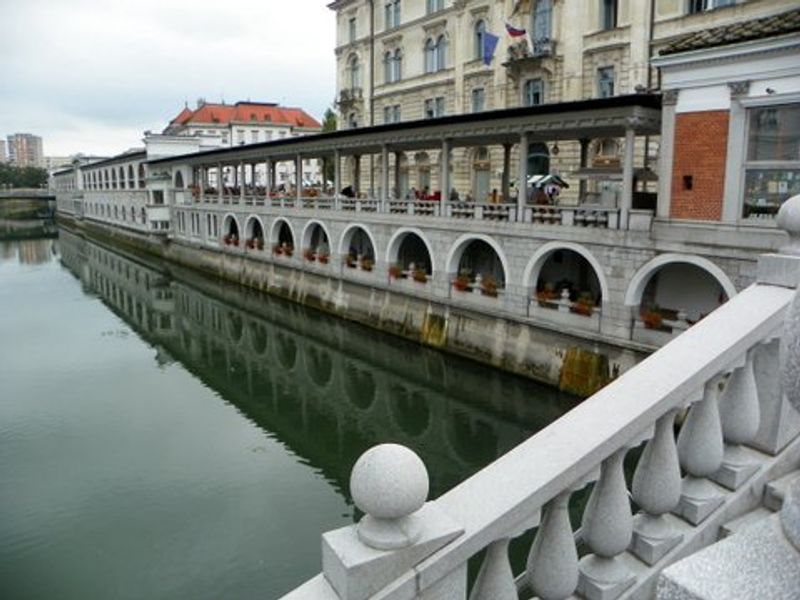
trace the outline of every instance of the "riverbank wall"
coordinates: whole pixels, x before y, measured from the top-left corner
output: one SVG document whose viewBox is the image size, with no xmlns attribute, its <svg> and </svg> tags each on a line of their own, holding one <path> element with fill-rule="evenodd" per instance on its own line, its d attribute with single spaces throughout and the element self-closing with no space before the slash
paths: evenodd
<svg viewBox="0 0 800 600">
<path fill-rule="evenodd" d="M 332 274 L 321 274 L 266 260 L 257 260 L 190 244 L 71 217 L 59 214 L 59 224 L 103 244 L 129 252 L 156 257 L 186 268 L 279 297 L 428 346 L 468 358 L 551 385 L 580 396 L 588 396 L 646 356 L 647 352 L 634 346 L 619 345 L 548 329 L 511 318 L 464 308 L 440 301 L 404 293 L 394 287 L 362 284 L 341 279 Z"/>
</svg>

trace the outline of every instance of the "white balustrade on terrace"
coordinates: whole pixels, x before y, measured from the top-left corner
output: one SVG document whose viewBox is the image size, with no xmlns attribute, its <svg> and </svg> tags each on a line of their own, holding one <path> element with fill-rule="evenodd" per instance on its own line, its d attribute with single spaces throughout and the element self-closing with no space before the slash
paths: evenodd
<svg viewBox="0 0 800 600">
<path fill-rule="evenodd" d="M 796 468 L 800 460 L 800 425 L 786 416 L 800 401 L 800 292 L 794 292 L 800 280 L 800 195 L 785 204 L 780 225 L 789 232 L 793 243 L 778 254 L 761 257 L 757 282 L 555 422 L 439 498 L 424 504 L 428 481 L 416 467 L 409 473 L 410 453 L 390 444 L 373 448 L 360 460 L 369 462 L 370 469 L 354 468 L 351 484 L 356 505 L 367 515 L 359 524 L 322 534 L 322 574 L 285 596 L 284 600 L 332 599 L 345 600 L 413 598 L 459 600 L 467 598 L 467 562 L 486 549 L 479 574 L 469 594 L 470 600 L 512 600 L 534 596 L 547 600 L 577 597 L 604 600 L 653 597 L 656 580 L 664 567 L 714 541 L 720 525 L 758 506 L 764 484 Z M 508 541 L 538 526 L 524 572 L 515 574 L 509 562 Z M 800 483 L 793 498 L 784 502 L 784 532 L 800 553 Z M 578 533 L 572 533 L 567 507 L 572 493 L 594 482 Z M 782 336 L 791 353 L 781 388 L 769 366 L 778 363 L 776 340 Z M 627 452 L 645 443 L 634 472 L 629 498 L 623 466 Z M 589 552 L 579 558 L 576 537 L 581 540 Z M 675 419 L 686 411 L 676 440 Z M 631 498 L 639 510 L 633 515 Z"/>
<path fill-rule="evenodd" d="M 617 229 L 621 228 L 618 208 L 589 205 L 563 206 L 525 206 L 519 216 L 516 203 L 480 203 L 459 201 L 453 202 L 430 200 L 391 199 L 384 201 L 377 198 L 354 198 L 324 195 L 299 198 L 295 195 L 271 196 L 227 194 L 222 196 L 213 193 L 193 196 L 195 203 L 254 206 L 270 206 L 283 209 L 303 209 L 416 215 L 421 216 L 443 216 L 451 218 L 485 221 L 523 222 L 527 223 Z M 650 228 L 653 216 L 653 211 L 631 211 L 628 224 L 631 229 L 646 230 Z M 173 194 L 177 204 L 188 201 L 188 194 L 181 190 L 174 190 Z"/>
</svg>

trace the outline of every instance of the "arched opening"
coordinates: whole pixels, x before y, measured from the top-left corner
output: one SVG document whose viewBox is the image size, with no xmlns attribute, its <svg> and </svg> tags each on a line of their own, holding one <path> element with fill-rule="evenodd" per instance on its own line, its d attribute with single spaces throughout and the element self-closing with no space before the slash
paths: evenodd
<svg viewBox="0 0 800 600">
<path fill-rule="evenodd" d="M 410 392 L 399 385 L 393 383 L 388 390 L 389 409 L 396 423 L 404 433 L 414 438 L 425 432 L 430 422 L 430 412 L 426 398 L 419 392 Z"/>
<path fill-rule="evenodd" d="M 550 154 L 546 144 L 538 142 L 530 145 L 528 156 L 528 160 L 527 173 L 529 177 L 535 175 L 546 175 L 550 173 Z"/>
<path fill-rule="evenodd" d="M 349 401 L 356 407 L 362 410 L 368 410 L 372 405 L 375 398 L 376 386 L 372 374 L 368 371 L 360 369 L 351 363 L 347 363 L 344 367 L 343 380 L 345 392 Z"/>
<path fill-rule="evenodd" d="M 485 296 L 496 297 L 505 286 L 505 270 L 501 259 L 494 247 L 482 239 L 472 239 L 465 244 L 458 260 L 453 287 L 458 291 L 466 291 L 479 290 Z"/>
<path fill-rule="evenodd" d="M 125 170 L 123 166 L 120 166 L 118 170 L 119 172 L 119 184 L 120 189 L 126 189 L 126 187 Z"/>
<path fill-rule="evenodd" d="M 330 255 L 330 244 L 328 236 L 323 226 L 319 223 L 312 223 L 307 226 L 304 235 L 304 256 L 306 260 L 311 261 L 317 260 L 324 264 L 328 263 Z"/>
<path fill-rule="evenodd" d="M 136 185 L 134 169 L 133 165 L 128 165 L 128 178 L 129 186 L 131 189 L 135 189 Z"/>
<path fill-rule="evenodd" d="M 638 308 L 638 320 L 644 328 L 672 333 L 678 333 L 692 325 L 726 302 L 730 298 L 718 279 L 707 270 L 698 265 L 682 262 L 670 262 L 651 272 L 642 293 Z"/>
<path fill-rule="evenodd" d="M 436 44 L 432 38 L 428 38 L 425 43 L 424 51 L 425 61 L 425 73 L 432 73 L 436 71 Z"/>
<path fill-rule="evenodd" d="M 447 40 L 444 33 L 437 38 L 436 47 L 436 71 L 442 70 L 446 68 Z"/>
<path fill-rule="evenodd" d="M 266 351 L 268 339 L 266 328 L 258 323 L 251 323 L 250 332 L 251 345 L 254 352 L 258 355 L 262 355 Z"/>
<path fill-rule="evenodd" d="M 332 360 L 330 354 L 313 346 L 308 346 L 306 354 L 306 368 L 309 376 L 316 385 L 323 387 L 329 383 L 332 376 L 333 368 Z"/>
<path fill-rule="evenodd" d="M 540 307 L 566 311 L 583 316 L 591 316 L 600 310 L 603 300 L 600 280 L 592 264 L 580 253 L 570 249 L 563 248 L 551 251 L 540 265 L 534 286 L 536 298 Z"/>
<path fill-rule="evenodd" d="M 284 219 L 278 219 L 273 226 L 273 238 L 274 242 L 273 247 L 273 253 L 277 255 L 284 255 L 290 258 L 293 254 L 294 246 L 294 236 L 290 226 Z"/>
<path fill-rule="evenodd" d="M 143 190 L 145 186 L 145 167 L 141 162 L 138 167 L 138 187 Z"/>
<path fill-rule="evenodd" d="M 296 361 L 297 349 L 295 341 L 289 336 L 281 332 L 278 332 L 276 338 L 276 352 L 279 363 L 287 371 L 294 368 Z"/>
<path fill-rule="evenodd" d="M 240 341 L 243 333 L 244 326 L 242 317 L 237 313 L 229 311 L 227 315 L 227 323 L 229 335 L 232 342 L 236 343 Z"/>
<path fill-rule="evenodd" d="M 478 20 L 474 27 L 474 58 L 479 60 L 483 58 L 484 48 L 484 39 L 486 30 L 486 26 L 484 20 Z"/>
<path fill-rule="evenodd" d="M 485 464 L 493 459 L 497 454 L 499 441 L 496 431 L 488 424 L 480 420 L 475 420 L 458 410 L 451 417 L 446 432 L 451 447 L 457 456 L 467 464 Z"/>
<path fill-rule="evenodd" d="M 360 72 L 359 61 L 357 55 L 353 54 L 348 60 L 348 78 L 351 89 L 355 89 L 360 88 Z"/>
<path fill-rule="evenodd" d="M 246 225 L 246 244 L 247 248 L 252 249 L 263 250 L 264 246 L 264 232 L 263 227 L 259 219 L 251 216 Z"/>
<path fill-rule="evenodd" d="M 228 214 L 225 218 L 223 229 L 225 231 L 224 240 L 223 240 L 226 245 L 238 246 L 240 235 L 238 223 L 234 217 Z"/>
<path fill-rule="evenodd" d="M 371 238 L 367 231 L 362 227 L 358 226 L 354 226 L 346 230 L 342 240 L 342 253 L 346 266 L 353 268 L 360 266 L 364 271 L 371 271 L 375 262 L 375 249 Z"/>
<path fill-rule="evenodd" d="M 146 224 L 146 210 L 143 206 L 140 211 L 140 215 L 142 224 Z"/>
<path fill-rule="evenodd" d="M 175 175 L 174 182 L 174 187 L 177 189 L 184 189 L 184 183 L 183 176 L 181 171 L 177 171 Z"/>
<path fill-rule="evenodd" d="M 489 149 L 485 147 L 480 147 L 475 150 L 473 157 L 473 187 L 474 199 L 480 203 L 490 198 L 491 165 Z"/>
<path fill-rule="evenodd" d="M 420 152 L 415 155 L 414 160 L 417 168 L 418 184 L 418 190 L 424 200 L 430 193 L 430 182 L 431 178 L 430 169 L 430 156 L 425 152 Z"/>
<path fill-rule="evenodd" d="M 431 276 L 433 271 L 432 258 L 428 246 L 423 238 L 415 232 L 407 231 L 401 233 L 390 242 L 389 257 L 389 273 L 391 277 L 396 279 L 410 277 L 421 283 L 426 283 Z"/>
</svg>

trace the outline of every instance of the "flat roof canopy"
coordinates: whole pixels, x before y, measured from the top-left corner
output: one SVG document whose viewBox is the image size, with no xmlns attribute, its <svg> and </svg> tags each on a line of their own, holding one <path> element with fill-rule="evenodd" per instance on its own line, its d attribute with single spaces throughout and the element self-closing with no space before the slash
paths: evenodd
<svg viewBox="0 0 800 600">
<path fill-rule="evenodd" d="M 626 130 L 632 129 L 636 135 L 660 134 L 661 96 L 652 94 L 634 94 L 624 96 L 483 112 L 338 131 L 182 155 L 148 161 L 154 165 L 189 164 L 194 166 L 263 161 L 268 158 L 274 160 L 293 160 L 299 155 L 308 158 L 331 156 L 337 150 L 343 155 L 379 154 L 385 146 L 390 152 L 432 150 L 438 149 L 445 139 L 454 147 L 510 144 L 519 143 L 521 133 L 527 133 L 531 142 L 624 137 Z"/>
</svg>

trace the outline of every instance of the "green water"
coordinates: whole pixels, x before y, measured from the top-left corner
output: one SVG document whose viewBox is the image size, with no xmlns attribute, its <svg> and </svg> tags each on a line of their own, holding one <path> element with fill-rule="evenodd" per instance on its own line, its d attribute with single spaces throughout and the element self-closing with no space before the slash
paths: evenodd
<svg viewBox="0 0 800 600">
<path fill-rule="evenodd" d="M 62 230 L 59 239 L 0 242 L 0 589 L 1 599 L 266 599 L 278 597 L 320 571 L 320 532 L 350 524 L 357 517 L 347 491 L 350 468 L 359 455 L 373 444 L 390 441 L 406 444 L 419 453 L 430 471 L 432 498 L 440 495 L 562 414 L 575 401 L 550 389 L 267 297 L 159 264 L 123 256 Z"/>
</svg>

